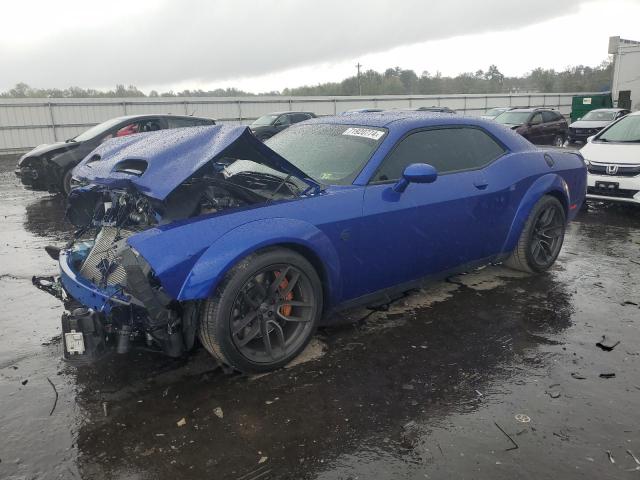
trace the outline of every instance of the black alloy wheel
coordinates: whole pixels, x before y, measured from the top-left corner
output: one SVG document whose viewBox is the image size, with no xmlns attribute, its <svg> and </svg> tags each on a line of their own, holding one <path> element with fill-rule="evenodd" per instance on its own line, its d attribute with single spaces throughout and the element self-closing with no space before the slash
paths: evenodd
<svg viewBox="0 0 640 480">
<path fill-rule="evenodd" d="M 550 203 L 543 209 L 538 214 L 536 222 L 532 231 L 532 236 L 530 244 L 530 254 L 532 259 L 539 267 L 544 269 L 554 262 L 560 251 L 563 242 L 565 223 L 564 212 L 561 206 L 554 203 Z"/>
<path fill-rule="evenodd" d="M 322 312 L 322 284 L 313 266 L 301 254 L 285 248 L 271 248 L 247 257 L 229 271 L 215 293 L 204 303 L 199 329 L 199 338 L 207 350 L 221 362 L 243 372 L 258 373 L 273 370 L 284 366 L 303 350 L 312 337 Z"/>
<path fill-rule="evenodd" d="M 298 349 L 314 326 L 316 302 L 315 294 L 310 281 L 303 272 L 291 265 L 279 264 L 267 267 L 258 272 L 247 281 L 238 293 L 232 309 L 230 318 L 233 342 L 242 355 L 254 362 L 263 363 L 276 362 L 285 358 Z"/>
<path fill-rule="evenodd" d="M 518 270 L 533 273 L 540 273 L 550 268 L 555 261 L 562 247 L 566 225 L 566 214 L 564 208 L 558 199 L 550 195 L 545 195 L 533 207 L 521 233 L 516 247 L 505 262 L 506 266 Z"/>
</svg>

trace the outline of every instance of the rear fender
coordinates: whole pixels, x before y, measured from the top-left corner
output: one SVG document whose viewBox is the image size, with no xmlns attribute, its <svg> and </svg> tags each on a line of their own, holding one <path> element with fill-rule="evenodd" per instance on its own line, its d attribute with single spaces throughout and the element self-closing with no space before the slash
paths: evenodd
<svg viewBox="0 0 640 480">
<path fill-rule="evenodd" d="M 563 178 L 556 174 L 549 173 L 538 178 L 529 188 L 523 197 L 516 213 L 505 242 L 501 250 L 504 255 L 514 250 L 526 222 L 535 204 L 545 195 L 549 194 L 555 196 L 562 204 L 568 218 L 569 206 L 569 189 L 567 184 Z"/>
<path fill-rule="evenodd" d="M 323 271 L 318 273 L 323 283 L 325 290 L 324 294 L 329 304 L 334 304 L 340 290 L 340 264 L 338 256 L 329 238 L 318 228 L 304 221 L 285 218 L 271 218 L 246 223 L 228 232 L 213 243 L 200 257 L 191 270 L 183 284 L 177 299 L 181 301 L 207 298 L 213 293 L 226 273 L 243 258 L 256 251 L 270 246 L 281 245 L 292 245 L 312 254 L 322 265 Z"/>
</svg>

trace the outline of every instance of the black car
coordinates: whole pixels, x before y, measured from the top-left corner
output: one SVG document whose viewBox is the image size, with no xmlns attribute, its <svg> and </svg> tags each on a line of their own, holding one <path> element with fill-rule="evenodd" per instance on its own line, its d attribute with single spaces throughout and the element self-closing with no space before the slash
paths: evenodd
<svg viewBox="0 0 640 480">
<path fill-rule="evenodd" d="M 493 120 L 511 128 L 534 144 L 541 145 L 553 145 L 558 147 L 562 147 L 568 135 L 568 125 L 566 119 L 558 111 L 547 108 L 514 108 L 499 115 Z"/>
<path fill-rule="evenodd" d="M 261 140 L 265 140 L 294 124 L 316 117 L 315 113 L 309 112 L 302 112 L 288 111 L 286 112 L 275 112 L 260 117 L 253 122 L 249 127 L 255 136 Z"/>
<path fill-rule="evenodd" d="M 83 158 L 100 144 L 108 139 L 138 133 L 174 128 L 208 125 L 214 125 L 215 121 L 211 119 L 187 116 L 163 115 L 134 115 L 114 118 L 94 126 L 79 135 L 64 142 L 40 145 L 24 155 L 19 160 L 15 172 L 27 189 L 55 192 L 61 192 L 67 196 L 71 188 L 72 170 Z"/>
<path fill-rule="evenodd" d="M 430 112 L 437 113 L 445 113 L 454 114 L 458 113 L 456 111 L 444 106 L 419 106 L 421 107 L 416 107 L 409 110 Z"/>
</svg>

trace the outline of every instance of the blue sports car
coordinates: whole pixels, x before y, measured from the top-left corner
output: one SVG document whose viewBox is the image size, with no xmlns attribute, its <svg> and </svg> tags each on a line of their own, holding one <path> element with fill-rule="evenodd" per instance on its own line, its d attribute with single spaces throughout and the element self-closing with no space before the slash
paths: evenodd
<svg viewBox="0 0 640 480">
<path fill-rule="evenodd" d="M 142 342 L 177 357 L 192 349 L 196 338 L 222 363 L 244 372 L 263 372 L 283 366 L 303 350 L 317 326 L 332 321 L 330 313 L 348 306 L 378 304 L 429 280 L 497 261 L 527 272 L 543 272 L 553 264 L 561 248 L 567 223 L 575 216 L 586 194 L 586 165 L 578 152 L 540 149 L 505 127 L 482 119 L 431 113 L 399 111 L 319 118 L 297 124 L 262 144 L 245 126 L 196 127 L 134 135 L 104 142 L 74 169 L 75 188 L 70 194 L 67 216 L 78 228 L 75 238 L 63 249 L 48 249 L 60 265 L 60 278 L 33 278 L 36 285 L 61 297 L 70 311 L 62 316 L 65 357 L 79 361 L 92 361 L 113 348 L 121 353 Z"/>
</svg>

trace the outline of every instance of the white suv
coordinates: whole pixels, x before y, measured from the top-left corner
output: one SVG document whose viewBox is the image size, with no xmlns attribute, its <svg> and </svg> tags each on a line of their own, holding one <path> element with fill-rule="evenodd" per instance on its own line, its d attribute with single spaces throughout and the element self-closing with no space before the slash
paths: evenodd
<svg viewBox="0 0 640 480">
<path fill-rule="evenodd" d="M 616 121 L 588 140 L 588 142 L 580 151 L 585 159 L 588 169 L 587 198 L 605 201 L 622 202 L 640 204 L 640 110 L 626 116 Z"/>
</svg>

